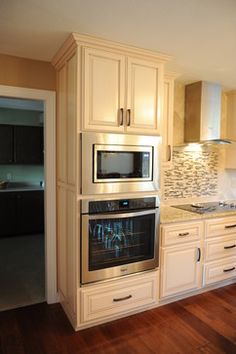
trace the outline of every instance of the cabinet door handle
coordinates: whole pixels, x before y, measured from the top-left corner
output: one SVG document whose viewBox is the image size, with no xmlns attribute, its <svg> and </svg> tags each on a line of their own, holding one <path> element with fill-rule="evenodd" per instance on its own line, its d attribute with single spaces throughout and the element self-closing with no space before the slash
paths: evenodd
<svg viewBox="0 0 236 354">
<path fill-rule="evenodd" d="M 168 145 L 168 160 L 166 161 L 170 162 L 172 158 L 172 154 L 171 145 Z"/>
<path fill-rule="evenodd" d="M 122 126 L 124 122 L 124 109 L 122 108 L 120 108 L 119 121 L 119 125 Z"/>
<path fill-rule="evenodd" d="M 231 249 L 236 247 L 235 243 L 234 245 L 228 246 L 224 246 L 224 249 Z"/>
<path fill-rule="evenodd" d="M 128 295 L 128 296 L 121 298 L 115 298 L 114 297 L 113 302 L 117 302 L 127 300 L 133 297 L 131 296 L 133 295 Z"/>
<path fill-rule="evenodd" d="M 189 234 L 189 232 L 184 232 L 186 233 L 179 233 L 178 236 L 182 237 L 190 235 Z"/>
<path fill-rule="evenodd" d="M 223 272 L 229 272 L 235 270 L 235 267 L 231 267 L 233 268 L 224 269 Z"/>
<path fill-rule="evenodd" d="M 236 227 L 236 224 L 232 224 L 234 225 L 227 225 L 226 224 L 225 229 L 234 228 Z"/>
<path fill-rule="evenodd" d="M 197 262 L 200 262 L 201 256 L 201 250 L 202 249 L 198 248 L 198 257 Z"/>
<path fill-rule="evenodd" d="M 126 121 L 127 126 L 130 126 L 131 122 L 131 109 L 127 109 L 127 123 Z"/>
</svg>

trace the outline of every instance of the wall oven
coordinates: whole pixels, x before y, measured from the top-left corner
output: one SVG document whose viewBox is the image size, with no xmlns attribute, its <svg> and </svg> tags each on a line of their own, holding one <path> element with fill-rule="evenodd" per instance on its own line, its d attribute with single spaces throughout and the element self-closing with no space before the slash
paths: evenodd
<svg viewBox="0 0 236 354">
<path fill-rule="evenodd" d="M 128 135 L 120 134 L 94 133 L 88 133 L 86 132 L 81 134 L 82 144 L 82 189 L 82 194 L 118 193 L 125 192 L 150 191 L 155 191 L 159 189 L 159 173 L 160 145 L 161 137 Z"/>
<path fill-rule="evenodd" d="M 156 197 L 143 197 L 145 198 L 88 201 L 82 200 L 81 255 L 81 283 L 84 284 L 88 283 L 126 275 L 133 273 L 157 268 L 159 264 L 159 199 Z"/>
</svg>

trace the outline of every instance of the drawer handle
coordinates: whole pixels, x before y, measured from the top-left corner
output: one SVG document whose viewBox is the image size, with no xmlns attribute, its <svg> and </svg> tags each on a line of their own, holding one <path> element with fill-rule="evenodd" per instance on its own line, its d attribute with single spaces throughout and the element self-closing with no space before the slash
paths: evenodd
<svg viewBox="0 0 236 354">
<path fill-rule="evenodd" d="M 229 272 L 235 270 L 235 267 L 231 267 L 233 268 L 224 269 L 223 271 L 225 272 Z"/>
<path fill-rule="evenodd" d="M 235 243 L 234 245 L 228 246 L 224 246 L 224 249 L 231 249 L 236 247 Z"/>
<path fill-rule="evenodd" d="M 235 228 L 236 226 L 236 224 L 232 224 L 234 225 L 227 225 L 226 224 L 225 229 L 231 228 Z"/>
<path fill-rule="evenodd" d="M 189 234 L 189 232 L 184 232 L 186 233 L 179 233 L 178 236 L 182 237 L 190 235 Z"/>
<path fill-rule="evenodd" d="M 117 302 L 127 300 L 133 297 L 131 296 L 133 295 L 128 295 L 128 296 L 121 298 L 115 298 L 114 297 L 113 302 Z"/>
</svg>

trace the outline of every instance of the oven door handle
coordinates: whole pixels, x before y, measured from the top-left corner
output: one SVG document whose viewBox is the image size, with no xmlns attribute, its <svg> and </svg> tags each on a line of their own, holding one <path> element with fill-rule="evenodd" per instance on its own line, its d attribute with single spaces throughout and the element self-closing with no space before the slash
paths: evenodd
<svg viewBox="0 0 236 354">
<path fill-rule="evenodd" d="M 140 211 L 128 213 L 115 213 L 97 214 L 92 214 L 83 215 L 83 217 L 85 217 L 90 220 L 109 219 L 125 218 L 136 217 L 146 215 L 156 214 L 158 208 L 154 209 Z"/>
</svg>

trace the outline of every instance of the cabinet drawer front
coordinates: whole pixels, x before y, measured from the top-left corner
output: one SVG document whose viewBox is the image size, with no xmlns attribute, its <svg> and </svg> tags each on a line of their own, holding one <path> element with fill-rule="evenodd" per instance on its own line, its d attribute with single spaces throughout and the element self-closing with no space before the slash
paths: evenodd
<svg viewBox="0 0 236 354">
<path fill-rule="evenodd" d="M 82 308 L 82 323 L 89 321 L 102 319 L 105 318 L 110 317 L 123 312 L 125 313 L 130 310 L 154 303 L 157 299 L 157 287 L 158 279 L 156 271 L 155 273 L 155 277 L 148 277 L 138 281 L 121 281 L 116 285 L 102 286 L 89 289 L 82 289 L 81 294 Z"/>
<path fill-rule="evenodd" d="M 206 261 L 210 261 L 224 257 L 232 256 L 236 256 L 236 236 L 226 237 L 215 239 L 210 240 L 206 242 Z"/>
<path fill-rule="evenodd" d="M 236 236 L 236 217 L 228 217 L 224 218 L 211 220 L 206 221 L 206 237 L 208 238 L 225 235 L 231 234 L 235 234 Z"/>
<path fill-rule="evenodd" d="M 233 257 L 226 260 L 224 260 L 212 263 L 205 265 L 204 277 L 204 281 L 205 285 L 220 281 L 222 281 L 236 276 L 236 257 Z"/>
<path fill-rule="evenodd" d="M 203 233 L 203 223 L 201 222 L 190 223 L 183 223 L 175 225 L 165 226 L 162 227 L 162 246 L 166 246 L 171 245 L 184 243 L 190 241 L 196 241 L 200 239 Z"/>
</svg>

